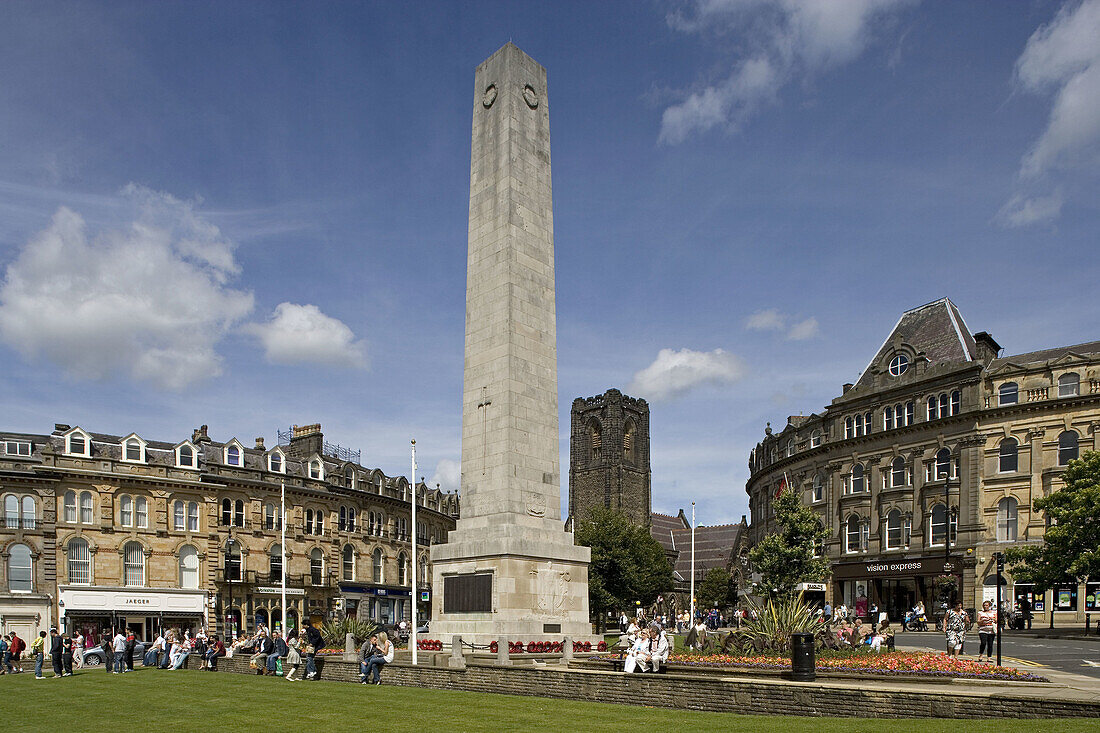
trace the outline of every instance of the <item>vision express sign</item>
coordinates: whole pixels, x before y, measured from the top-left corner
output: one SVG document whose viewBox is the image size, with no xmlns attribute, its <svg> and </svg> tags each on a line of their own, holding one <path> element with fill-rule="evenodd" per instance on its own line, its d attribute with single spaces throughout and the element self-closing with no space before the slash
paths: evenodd
<svg viewBox="0 0 1100 733">
<path fill-rule="evenodd" d="M 850 563 L 834 564 L 832 568 L 832 579 L 886 578 L 925 575 L 939 575 L 945 573 L 945 559 L 940 556 L 932 558 L 905 559 L 876 561 L 865 561 L 858 563 Z M 957 570 L 958 560 L 951 562 L 953 571 Z"/>
</svg>

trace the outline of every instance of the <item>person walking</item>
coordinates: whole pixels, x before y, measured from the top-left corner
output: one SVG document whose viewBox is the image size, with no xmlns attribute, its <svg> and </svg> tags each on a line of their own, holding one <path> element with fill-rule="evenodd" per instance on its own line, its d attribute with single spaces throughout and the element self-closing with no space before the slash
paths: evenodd
<svg viewBox="0 0 1100 733">
<path fill-rule="evenodd" d="M 50 655 L 55 679 L 63 676 L 63 640 L 56 628 L 51 628 L 50 633 Z"/>
<path fill-rule="evenodd" d="M 30 650 L 35 659 L 35 679 L 44 679 L 42 672 L 42 668 L 44 660 L 44 649 L 46 641 L 46 632 L 42 631 L 32 642 Z"/>
<path fill-rule="evenodd" d="M 318 675 L 315 658 L 317 652 L 322 648 L 323 642 L 323 637 L 317 628 L 311 624 L 307 624 L 305 628 L 306 642 L 306 675 L 305 679 L 316 679 Z"/>
<path fill-rule="evenodd" d="M 998 612 L 993 609 L 991 601 L 983 601 L 982 609 L 978 614 L 977 623 L 980 647 L 977 661 L 981 661 L 984 654 L 986 662 L 991 662 L 996 634 Z"/>
<path fill-rule="evenodd" d="M 962 607 L 962 603 L 958 600 L 953 609 L 948 610 L 944 617 L 943 627 L 946 638 L 948 655 L 957 660 L 962 649 L 965 632 L 969 619 Z"/>
<path fill-rule="evenodd" d="M 0 637 L 0 675 L 14 673 L 14 669 L 11 663 L 10 640 L 10 635 L 6 634 Z"/>
<path fill-rule="evenodd" d="M 299 651 L 299 642 L 296 630 L 291 630 L 288 641 L 287 664 L 290 668 L 284 675 L 284 679 L 288 681 L 300 681 L 302 678 L 295 678 L 294 675 L 298 667 L 301 663 L 301 657 Z"/>
</svg>

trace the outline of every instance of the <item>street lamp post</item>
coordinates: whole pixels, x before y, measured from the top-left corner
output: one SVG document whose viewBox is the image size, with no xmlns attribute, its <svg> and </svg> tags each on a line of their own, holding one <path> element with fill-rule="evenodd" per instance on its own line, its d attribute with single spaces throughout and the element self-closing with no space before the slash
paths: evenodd
<svg viewBox="0 0 1100 733">
<path fill-rule="evenodd" d="M 691 548 L 691 562 L 690 585 L 690 610 L 689 621 L 693 628 L 695 623 L 695 526 L 696 522 L 695 513 L 695 503 L 693 500 L 692 505 Z"/>
</svg>

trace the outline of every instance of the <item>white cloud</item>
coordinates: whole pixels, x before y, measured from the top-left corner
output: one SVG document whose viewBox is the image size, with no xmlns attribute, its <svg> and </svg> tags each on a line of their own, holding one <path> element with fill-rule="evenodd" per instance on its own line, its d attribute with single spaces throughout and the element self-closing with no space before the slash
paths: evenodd
<svg viewBox="0 0 1100 733">
<path fill-rule="evenodd" d="M 434 474 L 427 483 L 429 487 L 434 488 L 438 484 L 443 491 L 457 491 L 460 487 L 461 466 L 460 462 L 448 459 L 443 459 L 438 462 Z"/>
<path fill-rule="evenodd" d="M 689 10 L 670 13 L 667 21 L 673 29 L 695 33 L 732 31 L 734 39 L 730 46 L 746 50 L 734 62 L 727 79 L 690 94 L 680 103 L 669 107 L 663 112 L 660 141 L 673 144 L 681 142 L 692 133 L 720 126 L 736 129 L 761 106 L 773 101 L 782 87 L 800 75 L 808 78 L 823 70 L 850 62 L 861 54 L 872 37 L 875 25 L 891 20 L 895 12 L 911 0 L 845 0 L 838 2 L 799 0 L 696 0 L 688 4 Z"/>
<path fill-rule="evenodd" d="M 1060 193 L 1049 194 L 1050 183 L 1043 179 L 1058 170 L 1082 167 L 1100 169 L 1100 41 L 1100 0 L 1085 0 L 1079 3 L 1067 2 L 1059 11 L 1053 20 L 1033 33 L 1016 64 L 1016 83 L 1021 90 L 1037 94 L 1053 94 L 1053 103 L 1046 128 L 1020 162 L 1019 189 L 996 217 L 1007 226 L 1020 226 L 1052 220 L 1060 215 L 1062 200 Z"/>
<path fill-rule="evenodd" d="M 0 291 L 0 339 L 28 358 L 45 358 L 61 367 L 70 377 L 101 379 L 121 373 L 173 390 L 221 373 L 221 359 L 215 350 L 216 343 L 253 309 L 253 295 L 224 285 L 240 270 L 233 257 L 234 246 L 219 230 L 196 214 L 194 204 L 132 184 L 122 191 L 124 201 L 136 207 L 136 217 L 127 227 L 102 232 L 90 239 L 82 216 L 64 206 L 57 211 L 48 227 L 29 241 L 7 269 Z"/>
<path fill-rule="evenodd" d="M 792 325 L 787 334 L 787 340 L 803 340 L 811 338 L 815 336 L 819 333 L 819 324 L 815 317 L 810 317 Z"/>
<path fill-rule="evenodd" d="M 719 349 L 707 353 L 685 349 L 680 350 L 662 349 L 651 365 L 636 373 L 628 389 L 631 394 L 636 394 L 652 401 L 661 401 L 679 396 L 699 386 L 732 384 L 744 376 L 745 370 L 741 360 L 736 356 Z"/>
<path fill-rule="evenodd" d="M 269 320 L 262 324 L 250 324 L 246 329 L 257 336 L 265 349 L 265 356 L 268 361 L 280 364 L 310 363 L 341 367 L 360 368 L 366 366 L 365 348 L 346 324 L 321 312 L 315 305 L 301 305 L 285 302 L 279 304 Z"/>
<path fill-rule="evenodd" d="M 765 309 L 767 310 L 758 311 L 749 316 L 746 320 L 745 327 L 750 330 L 782 330 L 785 326 L 786 320 L 786 316 L 782 314 L 776 309 Z"/>
</svg>

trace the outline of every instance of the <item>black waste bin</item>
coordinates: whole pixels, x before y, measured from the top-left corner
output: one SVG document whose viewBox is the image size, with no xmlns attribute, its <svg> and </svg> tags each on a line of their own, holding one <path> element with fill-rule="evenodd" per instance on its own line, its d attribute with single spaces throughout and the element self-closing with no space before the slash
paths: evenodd
<svg viewBox="0 0 1100 733">
<path fill-rule="evenodd" d="M 816 680 L 815 665 L 815 654 L 814 635 L 810 633 L 794 633 L 791 637 L 791 649 L 792 679 L 796 681 L 812 681 Z"/>
</svg>

